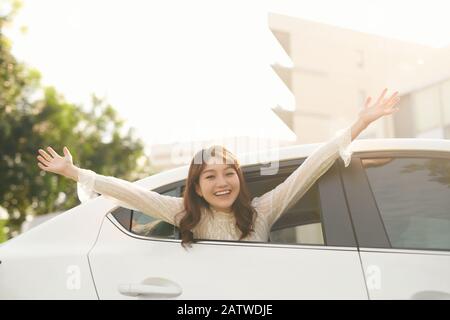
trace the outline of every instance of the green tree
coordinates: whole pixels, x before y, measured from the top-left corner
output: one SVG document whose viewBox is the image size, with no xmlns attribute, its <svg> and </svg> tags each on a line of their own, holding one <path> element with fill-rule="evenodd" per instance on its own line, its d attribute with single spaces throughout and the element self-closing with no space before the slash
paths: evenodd
<svg viewBox="0 0 450 320">
<path fill-rule="evenodd" d="M 10 2 L 12 9 L 8 14 L 0 17 L 0 172 L 2 179 L 0 186 L 0 206 L 8 210 L 9 218 L 5 225 L 9 228 L 8 238 L 16 234 L 27 215 L 37 215 L 69 209 L 79 203 L 76 192 L 76 184 L 65 178 L 42 171 L 37 167 L 37 149 L 52 146 L 62 153 L 63 146 L 67 146 L 73 153 L 75 163 L 82 167 L 91 169 L 99 173 L 118 177 L 129 180 L 139 179 L 152 173 L 151 166 L 144 154 L 144 146 L 142 141 L 136 137 L 131 129 L 123 133 L 124 120 L 119 118 L 113 107 L 100 98 L 93 96 L 89 111 L 84 111 L 81 107 L 68 102 L 53 88 L 43 88 L 40 83 L 40 73 L 17 61 L 11 53 L 11 45 L 8 39 L 3 35 L 2 30 L 6 23 L 10 23 L 12 17 L 19 7 L 16 2 Z M 2 238 L 0 229 L 0 242 Z"/>
</svg>

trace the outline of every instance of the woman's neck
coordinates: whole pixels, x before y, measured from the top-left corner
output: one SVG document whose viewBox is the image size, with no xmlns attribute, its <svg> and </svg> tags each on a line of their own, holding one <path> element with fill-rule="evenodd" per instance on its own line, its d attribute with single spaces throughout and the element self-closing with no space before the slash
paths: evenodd
<svg viewBox="0 0 450 320">
<path fill-rule="evenodd" d="M 210 208 L 214 210 L 215 211 L 228 213 L 232 213 L 233 211 L 231 207 L 229 208 L 217 208 L 210 205 Z"/>
</svg>

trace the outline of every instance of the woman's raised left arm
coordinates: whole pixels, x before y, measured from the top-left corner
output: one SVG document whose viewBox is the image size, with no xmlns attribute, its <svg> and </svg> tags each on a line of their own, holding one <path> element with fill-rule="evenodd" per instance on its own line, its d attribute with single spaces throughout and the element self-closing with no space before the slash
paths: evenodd
<svg viewBox="0 0 450 320">
<path fill-rule="evenodd" d="M 363 109 L 359 113 L 357 120 L 350 126 L 338 131 L 333 138 L 319 147 L 292 173 L 286 179 L 286 180 L 273 189 L 259 197 L 253 199 L 253 204 L 257 209 L 259 213 L 263 215 L 270 227 L 292 204 L 297 202 L 309 189 L 332 165 L 339 156 L 342 158 L 346 167 L 350 164 L 352 151 L 350 146 L 352 141 L 370 124 L 385 115 L 392 114 L 400 109 L 394 107 L 400 99 L 396 91 L 389 99 L 384 98 L 388 89 L 384 89 L 382 93 L 374 104 L 370 105 L 371 97 L 368 97 Z"/>
</svg>

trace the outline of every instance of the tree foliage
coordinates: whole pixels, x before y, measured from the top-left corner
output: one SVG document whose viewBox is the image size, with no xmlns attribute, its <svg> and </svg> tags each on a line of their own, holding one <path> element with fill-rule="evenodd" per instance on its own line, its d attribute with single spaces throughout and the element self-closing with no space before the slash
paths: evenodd
<svg viewBox="0 0 450 320">
<path fill-rule="evenodd" d="M 16 1 L 10 2 L 12 10 L 0 18 L 0 172 L 2 180 L 0 187 L 0 205 L 9 212 L 9 220 L 5 223 L 8 227 L 8 238 L 16 234 L 27 215 L 38 215 L 58 211 L 63 211 L 79 204 L 76 192 L 76 184 L 72 181 L 60 176 L 45 172 L 39 169 L 36 158 L 39 148 L 51 146 L 61 153 L 64 145 L 71 150 L 76 165 L 93 170 L 101 174 L 110 175 L 129 180 L 134 180 L 150 174 L 151 167 L 144 155 L 144 146 L 142 141 L 135 136 L 132 130 L 124 131 L 124 120 L 120 119 L 113 107 L 100 98 L 93 96 L 90 108 L 87 112 L 80 106 L 68 102 L 52 87 L 41 87 L 39 72 L 18 61 L 11 53 L 11 44 L 2 31 L 6 24 L 11 23 L 12 18 L 19 7 Z"/>
</svg>

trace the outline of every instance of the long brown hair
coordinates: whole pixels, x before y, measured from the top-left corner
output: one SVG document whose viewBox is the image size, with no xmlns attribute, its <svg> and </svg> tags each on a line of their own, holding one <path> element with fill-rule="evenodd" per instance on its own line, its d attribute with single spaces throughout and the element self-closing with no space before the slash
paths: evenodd
<svg viewBox="0 0 450 320">
<path fill-rule="evenodd" d="M 209 203 L 203 198 L 196 193 L 196 187 L 199 183 L 199 178 L 201 173 L 209 160 L 215 157 L 220 157 L 226 163 L 231 165 L 238 175 L 240 184 L 240 191 L 232 206 L 236 222 L 236 226 L 241 232 L 240 241 L 254 231 L 253 227 L 253 223 L 257 213 L 252 206 L 249 192 L 238 160 L 232 153 L 223 146 L 215 145 L 198 151 L 194 156 L 190 164 L 187 180 L 183 196 L 184 200 L 185 214 L 180 220 L 179 227 L 183 247 L 189 246 L 194 242 L 193 229 L 197 226 L 201 219 L 201 208 L 209 208 Z"/>
</svg>

